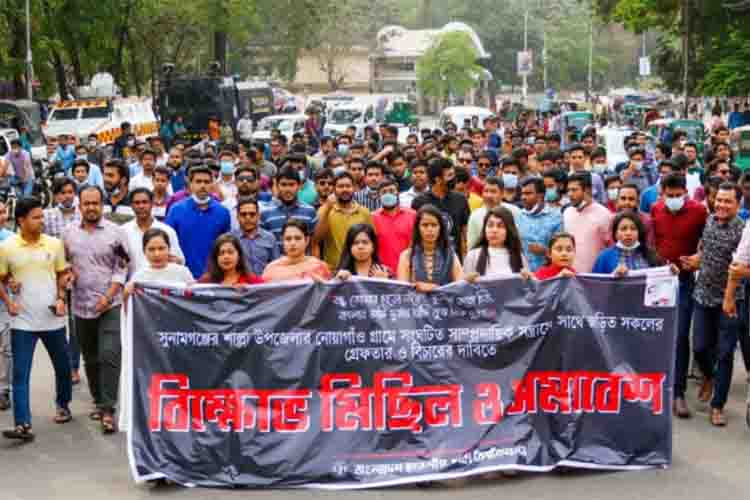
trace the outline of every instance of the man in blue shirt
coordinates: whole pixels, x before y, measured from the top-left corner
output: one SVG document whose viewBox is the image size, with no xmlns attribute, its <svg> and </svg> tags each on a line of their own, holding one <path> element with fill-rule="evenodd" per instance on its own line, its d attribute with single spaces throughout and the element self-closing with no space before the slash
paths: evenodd
<svg viewBox="0 0 750 500">
<path fill-rule="evenodd" d="M 280 253 L 275 236 L 271 233 L 258 227 L 260 212 L 257 199 L 253 197 L 240 197 L 237 202 L 236 211 L 240 229 L 232 232 L 238 239 L 243 249 L 245 258 L 251 271 L 259 276 L 263 274 L 266 265 L 279 257 Z"/>
<path fill-rule="evenodd" d="M 195 278 L 199 278 L 204 274 L 209 256 L 215 240 L 222 234 L 230 231 L 230 216 L 229 211 L 209 195 L 209 190 L 213 180 L 211 170 L 204 166 L 195 166 L 190 169 L 189 178 L 191 197 L 182 201 L 171 207 L 165 222 L 174 229 L 177 235 L 186 260 L 186 265 Z"/>
<path fill-rule="evenodd" d="M 660 182 L 673 172 L 679 172 L 679 171 L 670 160 L 663 160 L 659 165 L 658 169 L 659 175 L 659 181 L 642 192 L 640 204 L 640 211 L 647 214 L 650 214 L 652 206 L 658 201 L 660 194 Z"/>
<path fill-rule="evenodd" d="M 528 262 L 529 269 L 534 272 L 545 264 L 547 250 L 551 237 L 561 230 L 562 222 L 561 213 L 558 209 L 545 205 L 545 186 L 542 178 L 530 177 L 522 182 L 521 196 L 523 207 L 520 215 L 516 220 L 517 228 L 522 244 L 523 252 Z"/>
<path fill-rule="evenodd" d="M 172 173 L 170 181 L 173 193 L 177 193 L 186 188 L 185 170 L 182 151 L 176 147 L 172 147 L 169 152 L 169 157 L 167 161 L 167 166 Z"/>
<path fill-rule="evenodd" d="M 313 207 L 298 200 L 298 193 L 301 183 L 299 173 L 294 168 L 286 166 L 281 168 L 276 177 L 276 184 L 278 197 L 273 199 L 261 214 L 260 224 L 261 228 L 272 233 L 276 238 L 279 248 L 281 248 L 281 235 L 283 227 L 289 218 L 295 218 L 307 223 L 309 235 L 313 231 L 318 221 L 317 213 Z"/>
<path fill-rule="evenodd" d="M 71 170 L 73 166 L 73 163 L 76 158 L 76 153 L 74 143 L 74 138 L 70 136 L 70 142 L 68 142 L 69 137 L 65 134 L 60 134 L 58 137 L 58 146 L 52 161 L 60 162 L 64 169 L 66 175 L 71 175 Z"/>
</svg>

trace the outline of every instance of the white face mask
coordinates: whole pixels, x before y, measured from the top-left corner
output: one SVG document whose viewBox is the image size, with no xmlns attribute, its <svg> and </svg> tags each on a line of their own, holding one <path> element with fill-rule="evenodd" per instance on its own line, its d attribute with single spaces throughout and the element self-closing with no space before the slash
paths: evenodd
<svg viewBox="0 0 750 500">
<path fill-rule="evenodd" d="M 208 196 L 208 195 L 203 198 L 198 197 L 196 194 L 190 195 L 197 205 L 204 205 L 208 204 L 210 200 L 210 196 Z"/>
<path fill-rule="evenodd" d="M 635 250 L 640 247 L 640 242 L 636 240 L 633 244 L 632 246 L 627 246 L 622 243 L 622 242 L 618 241 L 616 244 L 617 248 L 624 250 L 631 251 Z"/>
</svg>

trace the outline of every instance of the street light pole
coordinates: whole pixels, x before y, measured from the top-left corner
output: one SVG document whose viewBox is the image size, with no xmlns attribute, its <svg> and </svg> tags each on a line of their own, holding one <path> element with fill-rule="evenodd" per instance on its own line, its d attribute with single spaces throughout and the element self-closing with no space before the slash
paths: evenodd
<svg viewBox="0 0 750 500">
<path fill-rule="evenodd" d="M 32 101 L 33 95 L 33 87 L 32 83 L 33 79 L 33 65 L 31 43 L 31 27 L 30 4 L 30 0 L 26 0 L 25 4 L 26 26 L 26 46 L 27 50 L 26 57 L 26 84 L 27 98 Z"/>
<path fill-rule="evenodd" d="M 594 41 L 593 32 L 593 15 L 591 12 L 590 15 L 589 45 L 588 66 L 588 81 L 587 88 L 588 94 L 588 98 L 590 101 L 592 97 L 593 81 L 593 45 Z"/>
<path fill-rule="evenodd" d="M 524 18 L 524 53 L 527 53 L 528 49 L 528 29 L 529 7 L 527 2 L 525 9 Z M 527 76 L 525 71 L 522 76 L 522 101 L 525 105 L 527 101 L 527 94 L 528 90 L 527 83 Z"/>
</svg>

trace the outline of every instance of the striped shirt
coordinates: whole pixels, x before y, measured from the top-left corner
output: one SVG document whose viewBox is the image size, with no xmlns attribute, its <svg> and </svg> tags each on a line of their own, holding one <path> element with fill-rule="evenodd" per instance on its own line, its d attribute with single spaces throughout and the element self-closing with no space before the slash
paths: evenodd
<svg viewBox="0 0 750 500">
<path fill-rule="evenodd" d="M 353 200 L 362 206 L 368 209 L 371 213 L 381 208 L 381 201 L 379 196 L 376 190 L 372 190 L 368 187 L 366 187 L 361 190 L 355 193 L 353 197 Z"/>
<path fill-rule="evenodd" d="M 270 232 L 276 237 L 279 247 L 281 247 L 281 236 L 282 230 L 286 222 L 290 218 L 296 218 L 306 223 L 308 227 L 308 234 L 311 235 L 318 222 L 318 218 L 316 210 L 311 206 L 297 200 L 291 205 L 287 205 L 278 199 L 274 198 L 265 210 L 261 211 L 260 218 L 260 227 L 265 230 Z"/>
</svg>

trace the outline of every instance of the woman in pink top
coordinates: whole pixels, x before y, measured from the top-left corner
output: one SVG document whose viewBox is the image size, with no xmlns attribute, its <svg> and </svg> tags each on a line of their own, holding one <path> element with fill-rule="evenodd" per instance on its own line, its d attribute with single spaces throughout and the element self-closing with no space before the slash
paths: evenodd
<svg viewBox="0 0 750 500">
<path fill-rule="evenodd" d="M 302 220 L 291 218 L 286 223 L 282 231 L 282 242 L 285 255 L 269 264 L 265 269 L 263 276 L 263 281 L 283 281 L 304 279 L 327 280 L 331 278 L 331 274 L 325 262 L 315 257 L 306 255 L 306 251 L 310 242 L 310 237 L 307 231 L 307 226 Z"/>
</svg>

